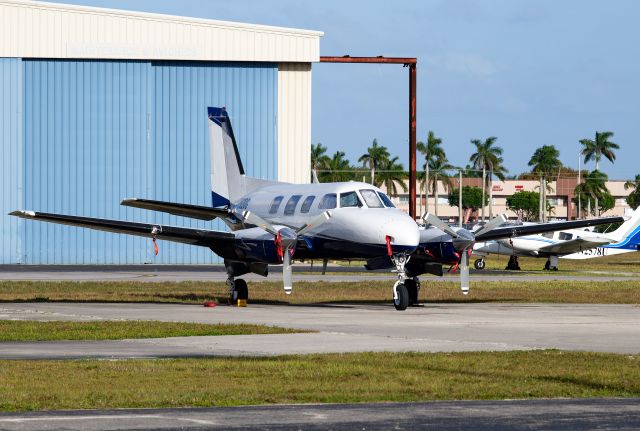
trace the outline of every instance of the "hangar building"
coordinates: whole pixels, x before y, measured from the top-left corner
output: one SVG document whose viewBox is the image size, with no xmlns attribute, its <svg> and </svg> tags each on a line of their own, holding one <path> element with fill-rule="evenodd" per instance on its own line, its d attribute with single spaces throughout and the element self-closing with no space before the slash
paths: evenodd
<svg viewBox="0 0 640 431">
<path fill-rule="evenodd" d="M 0 264 L 71 264 L 210 263 L 219 261 L 208 249 L 161 241 L 159 255 L 155 257 L 151 240 L 25 220 L 7 216 L 8 211 L 21 209 L 223 230 L 222 223 L 199 221 L 119 206 L 122 198 L 135 197 L 204 205 L 211 205 L 206 106 L 227 106 L 246 171 L 249 176 L 295 182 L 307 182 L 310 175 L 311 63 L 319 61 L 319 43 L 322 32 L 22 0 L 0 0 Z"/>
</svg>

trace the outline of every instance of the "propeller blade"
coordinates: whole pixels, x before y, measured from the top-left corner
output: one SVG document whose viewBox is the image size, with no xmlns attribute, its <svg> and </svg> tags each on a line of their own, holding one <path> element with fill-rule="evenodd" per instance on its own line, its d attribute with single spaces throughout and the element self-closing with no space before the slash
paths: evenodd
<svg viewBox="0 0 640 431">
<path fill-rule="evenodd" d="M 242 213 L 239 218 L 244 222 L 255 225 L 274 235 L 278 235 L 278 231 L 270 223 L 253 213 L 247 210 Z"/>
<path fill-rule="evenodd" d="M 469 291 L 469 249 L 466 249 L 461 253 L 460 272 L 461 288 L 463 295 L 467 295 Z"/>
<path fill-rule="evenodd" d="M 457 232 L 450 227 L 439 219 L 439 218 L 434 215 L 430 213 L 426 213 L 422 218 L 425 223 L 430 224 L 444 232 L 449 235 L 453 238 L 457 238 L 458 236 Z"/>
<path fill-rule="evenodd" d="M 315 228 L 319 226 L 330 219 L 332 215 L 330 211 L 326 211 L 321 214 L 308 223 L 296 232 L 298 236 L 301 236 Z"/>
<path fill-rule="evenodd" d="M 476 232 L 475 231 L 475 236 L 478 236 L 486 233 L 500 226 L 505 223 L 506 223 L 507 219 L 507 217 L 503 214 L 501 214 L 490 221 L 484 225 L 481 229 Z"/>
<path fill-rule="evenodd" d="M 289 249 L 285 249 L 283 259 L 283 281 L 285 293 L 288 295 L 291 294 L 292 288 L 292 276 L 291 255 Z"/>
</svg>

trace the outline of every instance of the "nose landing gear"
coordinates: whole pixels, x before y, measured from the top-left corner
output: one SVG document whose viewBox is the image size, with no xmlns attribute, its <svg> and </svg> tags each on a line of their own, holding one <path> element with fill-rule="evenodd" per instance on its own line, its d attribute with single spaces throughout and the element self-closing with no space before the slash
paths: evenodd
<svg viewBox="0 0 640 431">
<path fill-rule="evenodd" d="M 475 260 L 474 264 L 474 268 L 477 270 L 482 270 L 485 268 L 486 264 L 485 260 L 482 258 Z"/>
<path fill-rule="evenodd" d="M 418 294 L 420 287 L 420 283 L 418 277 L 408 277 L 405 269 L 405 265 L 408 261 L 410 257 L 403 255 L 395 255 L 390 257 L 396 268 L 394 271 L 398 274 L 398 278 L 393 287 L 393 291 L 394 307 L 399 311 L 404 311 L 409 305 L 418 305 Z"/>
</svg>

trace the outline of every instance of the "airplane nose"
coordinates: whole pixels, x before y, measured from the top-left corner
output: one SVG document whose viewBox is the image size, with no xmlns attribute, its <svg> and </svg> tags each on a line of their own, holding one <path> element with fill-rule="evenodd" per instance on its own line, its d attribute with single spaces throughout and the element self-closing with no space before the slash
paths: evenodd
<svg viewBox="0 0 640 431">
<path fill-rule="evenodd" d="M 402 217 L 397 216 L 387 221 L 383 227 L 383 232 L 385 236 L 391 237 L 391 245 L 394 252 L 413 252 L 418 246 L 420 237 L 417 223 L 409 216 L 407 215 Z"/>
</svg>

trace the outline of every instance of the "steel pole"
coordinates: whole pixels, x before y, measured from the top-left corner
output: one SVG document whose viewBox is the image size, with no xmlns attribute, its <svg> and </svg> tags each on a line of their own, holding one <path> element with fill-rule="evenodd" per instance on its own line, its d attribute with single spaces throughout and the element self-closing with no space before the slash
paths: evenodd
<svg viewBox="0 0 640 431">
<path fill-rule="evenodd" d="M 578 165 L 578 182 L 577 186 L 581 184 L 581 152 L 579 152 Z M 581 216 L 581 194 L 579 191 L 578 196 L 577 218 L 578 220 Z"/>
<path fill-rule="evenodd" d="M 459 227 L 462 227 L 463 218 L 462 209 L 462 170 L 459 170 L 459 206 L 458 204 L 459 210 Z"/>
<path fill-rule="evenodd" d="M 409 64 L 409 150 L 409 215 L 415 219 L 416 215 L 416 187 L 417 183 L 416 178 L 416 84 L 417 76 L 416 63 Z"/>
</svg>

